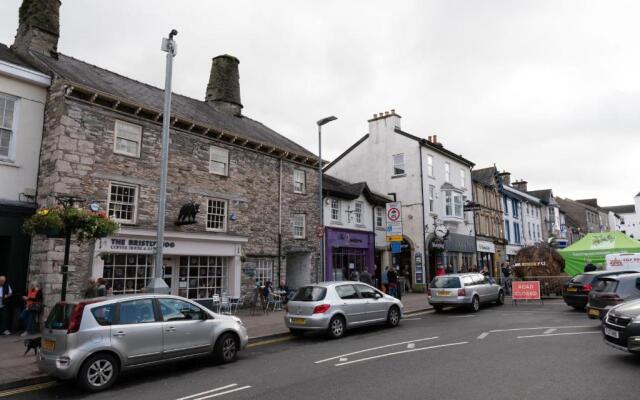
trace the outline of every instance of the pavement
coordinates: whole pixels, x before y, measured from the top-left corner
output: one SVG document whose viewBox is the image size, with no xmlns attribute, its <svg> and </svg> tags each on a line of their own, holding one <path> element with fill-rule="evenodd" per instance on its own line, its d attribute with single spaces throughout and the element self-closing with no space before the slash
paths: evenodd
<svg viewBox="0 0 640 400">
<path fill-rule="evenodd" d="M 640 358 L 611 348 L 604 344 L 598 321 L 589 320 L 584 313 L 573 310 L 560 301 L 531 302 L 514 305 L 509 302 L 502 306 L 490 305 L 482 307 L 478 313 L 445 309 L 443 313 L 423 312 L 407 316 L 397 328 L 373 327 L 352 330 L 339 340 L 327 340 L 321 335 L 306 335 L 301 338 L 283 338 L 268 345 L 258 345 L 241 352 L 236 363 L 217 365 L 206 362 L 183 362 L 135 371 L 125 375 L 108 391 L 95 394 L 84 393 L 69 383 L 11 395 L 11 400 L 90 399 L 134 398 L 138 400 L 207 399 L 237 400 L 258 398 L 262 400 L 303 399 L 379 399 L 383 398 L 457 400 L 461 399 L 488 400 L 605 399 L 636 400 L 640 391 Z"/>
<path fill-rule="evenodd" d="M 2 360 L 0 367 L 0 391 L 16 388 L 28 385 L 51 381 L 51 379 L 38 371 L 33 351 L 25 356 L 24 339 L 40 335 L 31 335 L 27 337 L 21 337 L 17 335 L 0 336 L 0 353 Z M 289 332 L 283 321 L 284 311 L 278 311 L 265 313 L 261 312 L 252 313 L 247 309 L 240 309 L 236 315 L 241 318 L 248 331 L 251 342 L 288 336 Z M 406 312 L 416 312 L 430 308 L 424 293 L 411 293 L 403 295 L 402 299 Z"/>
</svg>

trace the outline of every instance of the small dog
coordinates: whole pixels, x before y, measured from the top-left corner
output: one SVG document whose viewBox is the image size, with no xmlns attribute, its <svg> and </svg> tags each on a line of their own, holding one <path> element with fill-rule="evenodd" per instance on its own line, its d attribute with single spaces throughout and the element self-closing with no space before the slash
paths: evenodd
<svg viewBox="0 0 640 400">
<path fill-rule="evenodd" d="M 38 338 L 26 339 L 24 341 L 24 345 L 26 348 L 26 350 L 23 356 L 26 356 L 32 348 L 36 357 L 41 349 L 41 344 L 42 340 L 41 337 L 36 337 Z"/>
</svg>

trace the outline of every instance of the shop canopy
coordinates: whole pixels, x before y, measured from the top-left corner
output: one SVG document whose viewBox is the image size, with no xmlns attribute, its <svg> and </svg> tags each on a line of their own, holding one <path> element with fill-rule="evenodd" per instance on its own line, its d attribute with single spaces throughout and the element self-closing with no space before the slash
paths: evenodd
<svg viewBox="0 0 640 400">
<path fill-rule="evenodd" d="M 565 249 L 558 250 L 565 261 L 565 272 L 570 275 L 574 276 L 584 271 L 584 267 L 590 260 L 594 265 L 605 266 L 605 256 L 609 254 L 620 253 L 640 253 L 640 241 L 635 240 L 625 235 L 623 232 L 615 232 L 593 233 L 588 234 L 583 238 Z"/>
</svg>

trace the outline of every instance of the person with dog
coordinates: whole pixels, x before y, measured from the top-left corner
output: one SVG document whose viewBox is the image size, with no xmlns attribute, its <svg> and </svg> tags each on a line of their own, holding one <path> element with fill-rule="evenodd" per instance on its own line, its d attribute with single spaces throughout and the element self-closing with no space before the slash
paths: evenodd
<svg viewBox="0 0 640 400">
<path fill-rule="evenodd" d="M 25 303 L 25 307 L 18 318 L 24 322 L 25 330 L 21 335 L 23 337 L 35 331 L 34 326 L 36 321 L 42 310 L 43 298 L 42 293 L 37 282 L 33 282 L 30 286 L 27 295 L 22 297 Z"/>
</svg>

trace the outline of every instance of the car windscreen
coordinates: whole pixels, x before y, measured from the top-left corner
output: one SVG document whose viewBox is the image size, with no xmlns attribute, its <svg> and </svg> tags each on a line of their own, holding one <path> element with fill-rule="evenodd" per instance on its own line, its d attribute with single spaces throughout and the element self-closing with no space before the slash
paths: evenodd
<svg viewBox="0 0 640 400">
<path fill-rule="evenodd" d="M 306 286 L 300 288 L 292 300 L 295 301 L 312 302 L 319 301 L 324 299 L 326 294 L 326 288 L 317 286 Z"/>
<path fill-rule="evenodd" d="M 442 277 L 437 277 L 432 281 L 431 286 L 433 288 L 461 288 L 460 280 L 458 277 L 454 277 L 440 276 Z"/>
<path fill-rule="evenodd" d="M 591 283 L 591 282 L 595 277 L 596 276 L 592 275 L 579 274 L 574 277 L 569 281 L 572 283 L 576 283 L 580 284 Z"/>
<path fill-rule="evenodd" d="M 617 288 L 619 282 L 617 280 L 609 279 L 598 279 L 594 289 L 596 292 L 611 293 L 615 292 Z"/>
<path fill-rule="evenodd" d="M 70 318 L 73 311 L 77 304 L 63 303 L 57 303 L 53 308 L 50 313 L 45 323 L 45 327 L 49 329 L 68 329 Z"/>
</svg>

